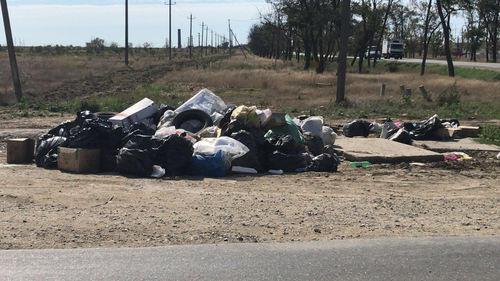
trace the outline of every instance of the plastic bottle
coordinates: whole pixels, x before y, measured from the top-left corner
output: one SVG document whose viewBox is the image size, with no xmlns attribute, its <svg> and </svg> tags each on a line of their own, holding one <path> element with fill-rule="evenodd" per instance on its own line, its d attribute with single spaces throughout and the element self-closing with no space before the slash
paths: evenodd
<svg viewBox="0 0 500 281">
<path fill-rule="evenodd" d="M 351 162 L 351 167 L 354 168 L 362 168 L 366 169 L 370 167 L 371 165 L 371 163 L 367 161 L 362 161 L 364 162 Z"/>
</svg>

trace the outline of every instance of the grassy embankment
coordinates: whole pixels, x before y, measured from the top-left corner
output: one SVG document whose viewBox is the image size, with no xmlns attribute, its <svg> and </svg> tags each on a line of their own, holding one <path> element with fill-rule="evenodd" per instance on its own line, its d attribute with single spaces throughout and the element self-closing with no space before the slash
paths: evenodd
<svg viewBox="0 0 500 281">
<path fill-rule="evenodd" d="M 457 77 L 452 79 L 442 74 L 447 70 L 441 66 L 430 65 L 425 76 L 418 75 L 419 68 L 418 64 L 399 64 L 395 66 L 391 63 L 383 62 L 379 63 L 376 69 L 370 69 L 369 73 L 357 74 L 353 67 L 348 75 L 347 96 L 348 101 L 342 105 L 334 104 L 336 80 L 332 64 L 325 74 L 318 75 L 310 71 L 302 71 L 298 64 L 252 57 L 246 60 L 240 55 L 228 60 L 222 60 L 215 63 L 202 64 L 197 68 L 189 67 L 175 70 L 152 82 L 138 85 L 135 89 L 125 94 L 116 94 L 111 91 L 103 94 L 80 97 L 70 100 L 46 100 L 27 99 L 22 103 L 8 108 L 9 112 L 23 116 L 34 114 L 50 114 L 62 112 L 70 113 L 83 109 L 89 109 L 97 111 L 119 111 L 143 97 L 148 97 L 160 103 L 176 105 L 181 103 L 202 87 L 206 87 L 211 89 L 228 103 L 254 105 L 271 108 L 280 111 L 286 111 L 296 115 L 305 114 L 319 114 L 334 119 L 366 118 L 385 117 L 417 119 L 425 118 L 436 113 L 443 117 L 451 117 L 463 119 L 500 119 L 500 73 L 494 71 L 457 68 Z M 413 90 L 413 97 L 409 99 L 402 99 L 399 88 L 402 83 Z M 420 96 L 417 88 L 424 84 L 431 94 L 431 101 L 426 100 Z M 386 96 L 380 97 L 379 92 L 382 82 L 387 85 Z"/>
</svg>

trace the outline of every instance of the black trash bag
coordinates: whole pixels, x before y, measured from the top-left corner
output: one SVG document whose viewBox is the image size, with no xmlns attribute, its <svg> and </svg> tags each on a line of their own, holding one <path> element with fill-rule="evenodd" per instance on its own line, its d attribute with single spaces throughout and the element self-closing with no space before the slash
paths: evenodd
<svg viewBox="0 0 500 281">
<path fill-rule="evenodd" d="M 324 151 L 324 143 L 321 137 L 317 136 L 315 136 L 309 133 L 304 134 L 306 146 L 308 150 L 313 156 L 317 156 L 323 153 Z"/>
<path fill-rule="evenodd" d="M 145 135 L 152 136 L 157 132 L 143 123 L 135 123 L 130 126 L 128 133 L 123 136 L 121 140 L 121 147 L 125 146 L 130 140 L 133 136 L 138 135 Z"/>
<path fill-rule="evenodd" d="M 228 125 L 231 121 L 231 116 L 234 110 L 237 108 L 236 105 L 228 105 L 223 114 L 223 118 L 219 121 L 219 123 L 218 127 L 222 129 Z"/>
<path fill-rule="evenodd" d="M 312 161 L 311 165 L 308 166 L 307 171 L 320 172 L 337 172 L 339 166 L 341 161 L 340 160 L 337 156 L 338 155 L 332 154 L 324 153 L 313 158 Z"/>
<path fill-rule="evenodd" d="M 451 128 L 457 128 L 461 126 L 460 121 L 457 119 L 442 119 L 441 121 L 443 125 L 446 124 Z"/>
<path fill-rule="evenodd" d="M 274 151 L 269 157 L 268 164 L 269 162 L 269 169 L 276 170 L 282 170 L 286 172 L 294 172 L 298 170 L 307 168 L 309 164 L 309 160 L 306 154 L 285 154 L 278 151 Z"/>
<path fill-rule="evenodd" d="M 194 151 L 192 142 L 181 136 L 174 134 L 160 140 L 153 140 L 157 142 L 154 149 L 153 148 L 154 157 L 153 161 L 155 165 L 159 165 L 166 170 L 166 175 L 171 177 L 184 175 L 190 167 Z"/>
<path fill-rule="evenodd" d="M 58 148 L 66 142 L 66 138 L 58 136 L 44 135 L 38 139 L 36 151 L 35 156 L 35 162 L 38 167 L 49 168 L 57 168 Z"/>
<path fill-rule="evenodd" d="M 115 171 L 116 167 L 116 159 L 119 152 L 119 149 L 104 149 L 106 150 L 101 150 L 101 166 L 100 164 L 101 171 L 106 172 L 111 172 Z"/>
<path fill-rule="evenodd" d="M 409 124 L 405 123 L 405 128 L 410 134 L 412 139 L 417 140 L 441 140 L 442 138 L 437 132 L 444 128 L 440 119 L 435 115 L 427 120 L 419 123 Z"/>
<path fill-rule="evenodd" d="M 72 128 L 65 147 L 73 148 L 102 149 L 117 148 L 121 146 L 121 139 L 123 135 L 123 131 L 120 129 L 114 129 L 111 123 L 103 119 L 96 118 L 94 119 L 86 119 L 82 124 Z"/>
<path fill-rule="evenodd" d="M 411 145 L 413 141 L 409 132 L 402 128 L 395 133 L 390 136 L 389 139 L 390 140 L 405 144 Z"/>
<path fill-rule="evenodd" d="M 129 140 L 124 146 L 123 148 L 132 149 L 148 150 L 153 148 L 154 144 L 154 141 L 152 140 L 152 136 L 148 135 L 142 135 L 138 134 L 136 135 L 132 135 Z"/>
<path fill-rule="evenodd" d="M 366 137 L 370 134 L 370 130 L 372 126 L 373 125 L 369 122 L 365 120 L 356 120 L 343 126 L 343 134 L 347 137 L 352 137 L 361 136 Z"/>
<path fill-rule="evenodd" d="M 116 158 L 116 171 L 121 174 L 128 175 L 132 175 L 140 177 L 149 177 L 153 170 L 153 163 L 150 151 L 135 149 L 130 149 L 122 148 Z"/>
<path fill-rule="evenodd" d="M 70 136 L 70 133 L 71 129 L 78 125 L 73 121 L 67 121 L 50 130 L 49 131 L 47 134 L 55 136 L 67 137 L 66 138 Z"/>
<path fill-rule="evenodd" d="M 286 136 L 279 137 L 278 139 L 272 140 L 271 141 L 279 152 L 281 152 L 285 154 L 299 154 L 305 152 L 305 147 L 303 144 L 299 143 L 290 135 L 286 135 Z"/>
<path fill-rule="evenodd" d="M 383 125 L 381 136 L 381 138 L 388 139 L 394 134 L 399 131 L 400 127 L 396 126 L 394 122 L 390 120 L 387 120 Z"/>
<path fill-rule="evenodd" d="M 231 139 L 232 138 L 240 142 L 249 148 L 249 152 L 243 156 L 233 160 L 232 165 L 234 166 L 238 166 L 257 169 L 255 170 L 259 171 L 263 171 L 263 168 L 259 160 L 259 151 L 258 146 L 253 135 L 246 131 L 243 130 L 238 132 L 231 135 Z"/>
</svg>

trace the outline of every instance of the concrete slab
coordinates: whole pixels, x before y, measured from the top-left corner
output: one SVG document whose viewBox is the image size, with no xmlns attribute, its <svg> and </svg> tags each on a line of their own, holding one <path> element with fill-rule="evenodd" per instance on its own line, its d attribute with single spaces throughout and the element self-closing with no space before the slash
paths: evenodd
<svg viewBox="0 0 500 281">
<path fill-rule="evenodd" d="M 463 138 L 465 139 L 460 139 L 448 141 L 415 141 L 414 145 L 422 148 L 437 152 L 491 152 L 500 152 L 500 147 L 492 145 L 481 144 L 475 141 L 471 138 Z"/>
<path fill-rule="evenodd" d="M 391 163 L 414 162 L 434 162 L 443 161 L 444 159 L 443 155 L 413 146 L 403 144 L 385 139 L 377 138 L 351 138 L 339 137 L 336 142 L 336 143 L 346 160 L 351 161 L 368 161 L 372 163 Z"/>
</svg>

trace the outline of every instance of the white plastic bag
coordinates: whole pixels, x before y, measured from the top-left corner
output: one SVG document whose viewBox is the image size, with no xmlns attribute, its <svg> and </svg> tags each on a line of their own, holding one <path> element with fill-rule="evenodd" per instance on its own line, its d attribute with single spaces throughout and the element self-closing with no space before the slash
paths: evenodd
<svg viewBox="0 0 500 281">
<path fill-rule="evenodd" d="M 334 145 L 337 137 L 337 135 L 332 128 L 327 126 L 323 126 L 322 128 L 322 132 L 321 137 L 325 146 L 328 145 Z"/>
<path fill-rule="evenodd" d="M 220 113 L 224 111 L 226 107 L 226 105 L 223 100 L 208 89 L 203 89 L 190 99 L 182 105 L 175 110 L 175 113 L 178 114 L 184 111 L 192 109 L 196 109 L 201 110 L 205 112 L 211 116 L 218 111 Z"/>
<path fill-rule="evenodd" d="M 302 121 L 301 127 L 304 132 L 309 132 L 314 136 L 321 137 L 322 135 L 322 130 L 324 122 L 323 117 L 319 116 L 312 116 Z"/>
<path fill-rule="evenodd" d="M 222 137 L 218 138 L 205 138 L 198 142 L 194 146 L 194 153 L 205 155 L 212 155 L 216 153 L 216 152 L 220 150 L 231 155 L 231 159 L 234 160 L 245 155 L 250 150 L 245 145 L 238 141 L 229 137 Z"/>
</svg>

